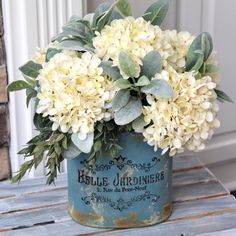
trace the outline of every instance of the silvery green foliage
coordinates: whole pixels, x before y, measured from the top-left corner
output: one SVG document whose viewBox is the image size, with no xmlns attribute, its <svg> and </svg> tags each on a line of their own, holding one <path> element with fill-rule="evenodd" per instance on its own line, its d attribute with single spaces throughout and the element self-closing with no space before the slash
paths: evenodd
<svg viewBox="0 0 236 236">
<path fill-rule="evenodd" d="M 150 21 L 152 25 L 161 25 L 167 13 L 169 6 L 169 0 L 159 0 L 151 5 L 146 11 L 143 17 L 146 21 Z"/>
<path fill-rule="evenodd" d="M 128 54 L 124 52 L 120 52 L 119 57 L 119 66 L 121 70 L 126 76 L 131 77 L 136 77 L 139 71 L 139 65 L 135 62 L 134 61 Z"/>
<path fill-rule="evenodd" d="M 73 133 L 75 134 L 72 134 L 71 139 L 75 146 L 84 153 L 90 153 L 91 150 L 93 145 L 94 137 L 94 133 L 91 133 L 87 134 L 87 135 L 86 139 L 82 140 L 80 138 L 78 134 L 77 133 Z"/>
<path fill-rule="evenodd" d="M 173 90 L 171 86 L 170 86 L 168 82 L 162 79 L 155 79 L 151 81 L 149 85 L 142 87 L 141 91 L 144 93 L 149 94 L 150 94 L 159 98 L 165 98 L 169 99 L 173 97 Z"/>
<path fill-rule="evenodd" d="M 143 60 L 143 64 L 141 68 L 141 74 L 146 76 L 150 79 L 156 75 L 156 74 L 161 72 L 162 68 L 162 61 L 161 56 L 158 51 L 153 50 L 146 55 Z"/>
<path fill-rule="evenodd" d="M 132 9 L 130 4 L 128 0 L 118 0 L 116 5 L 116 9 L 119 13 L 121 16 L 126 17 L 134 15 L 132 13 Z"/>
<path fill-rule="evenodd" d="M 132 122 L 132 128 L 133 128 L 135 132 L 140 133 L 141 133 L 146 124 L 146 122 L 144 120 L 144 116 L 142 115 L 140 116 Z"/>
<path fill-rule="evenodd" d="M 195 70 L 195 71 L 199 71 L 200 69 L 209 57 L 211 55 L 213 48 L 213 44 L 212 39 L 209 33 L 205 32 L 203 33 L 202 33 L 197 37 L 195 39 L 192 43 L 189 49 L 187 57 L 186 67 L 186 71 Z"/>
<path fill-rule="evenodd" d="M 119 90 L 114 97 L 112 101 L 112 108 L 115 112 L 118 111 L 128 103 L 130 98 L 130 92 L 131 91 L 123 89 L 125 90 Z"/>
<path fill-rule="evenodd" d="M 122 78 L 115 81 L 116 88 L 117 87 L 121 89 L 126 89 L 132 87 L 132 84 L 129 82 L 130 81 Z"/>
<path fill-rule="evenodd" d="M 113 80 L 117 80 L 123 77 L 121 75 L 120 72 L 120 71 L 118 67 L 113 65 L 114 64 L 110 61 L 102 61 L 100 65 L 99 66 L 103 69 L 103 73 L 107 75 L 113 79 Z"/>
<path fill-rule="evenodd" d="M 134 86 L 140 87 L 145 86 L 150 84 L 150 81 L 147 76 L 144 75 L 142 76 L 139 78 L 138 77 L 138 82 L 134 84 L 136 85 Z"/>
<path fill-rule="evenodd" d="M 142 113 L 142 104 L 140 100 L 140 99 L 132 97 L 131 97 L 128 103 L 118 111 L 115 113 L 114 118 L 116 124 L 119 125 L 126 125 L 130 123 L 140 116 Z"/>
<path fill-rule="evenodd" d="M 234 101 L 224 92 L 220 90 L 216 89 L 215 90 L 215 91 L 217 95 L 217 99 L 221 102 L 229 102 L 234 103 Z"/>
</svg>

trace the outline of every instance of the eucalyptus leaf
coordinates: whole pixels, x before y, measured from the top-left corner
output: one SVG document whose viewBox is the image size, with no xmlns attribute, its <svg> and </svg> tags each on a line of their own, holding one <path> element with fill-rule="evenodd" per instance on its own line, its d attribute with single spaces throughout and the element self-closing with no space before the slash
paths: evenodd
<svg viewBox="0 0 236 236">
<path fill-rule="evenodd" d="M 117 112 L 115 113 L 114 118 L 116 124 L 119 125 L 126 125 L 133 121 L 137 118 L 142 114 L 142 104 L 140 100 L 136 98 L 132 97 L 131 97 L 128 103 Z"/>
<path fill-rule="evenodd" d="M 19 68 L 20 71 L 25 75 L 32 78 L 37 78 L 39 74 L 39 70 L 43 69 L 42 68 L 42 65 L 36 63 L 32 61 L 28 61 L 27 63 Z"/>
<path fill-rule="evenodd" d="M 116 86 L 121 89 L 126 89 L 131 87 L 133 85 L 128 81 L 130 80 L 123 79 L 119 79 L 115 81 L 115 86 Z"/>
<path fill-rule="evenodd" d="M 107 75 L 113 79 L 114 80 L 116 80 L 122 77 L 121 75 L 118 67 L 113 65 L 114 64 L 110 61 L 102 61 L 100 65 L 98 66 L 101 67 L 103 69 L 103 73 Z"/>
<path fill-rule="evenodd" d="M 61 50 L 59 50 L 55 48 L 48 48 L 46 55 L 46 62 L 49 62 L 51 58 L 52 58 L 57 54 L 63 51 Z"/>
<path fill-rule="evenodd" d="M 118 0 L 117 4 L 116 2 L 116 7 L 121 15 L 124 17 L 132 16 L 132 9 L 130 4 L 128 0 Z"/>
<path fill-rule="evenodd" d="M 32 88 L 32 86 L 26 82 L 22 80 L 17 80 L 19 81 L 15 81 L 9 84 L 7 88 L 8 92 L 11 92 L 25 89 Z"/>
<path fill-rule="evenodd" d="M 210 34 L 206 32 L 204 32 L 199 35 L 199 36 L 195 38 L 190 47 L 188 52 L 186 64 L 186 71 L 194 70 L 192 68 L 200 61 L 199 57 L 202 57 L 200 52 L 199 54 L 199 52 L 200 50 L 203 54 L 203 62 L 205 62 L 209 57 L 212 52 L 213 48 L 213 42 Z"/>
<path fill-rule="evenodd" d="M 82 140 L 80 139 L 78 134 L 77 133 L 73 133 L 71 137 L 72 141 L 76 146 L 76 147 L 84 153 L 89 153 L 91 150 L 93 145 L 94 137 L 94 133 L 87 134 L 87 136 L 85 140 Z"/>
<path fill-rule="evenodd" d="M 132 122 L 132 128 L 133 128 L 135 132 L 139 133 L 142 132 L 143 128 L 147 125 L 145 121 L 144 120 L 144 116 L 142 115 L 140 116 Z"/>
<path fill-rule="evenodd" d="M 122 51 L 119 55 L 119 62 L 120 68 L 124 73 L 126 75 L 129 77 L 137 77 L 137 75 L 139 71 L 139 65 L 133 61 L 133 60 L 127 53 L 123 52 Z"/>
<path fill-rule="evenodd" d="M 161 56 L 158 51 L 153 50 L 146 55 L 143 60 L 143 66 L 141 68 L 141 74 L 147 76 L 149 79 L 153 78 L 156 74 L 161 72 L 162 68 L 162 61 Z"/>
<path fill-rule="evenodd" d="M 150 80 L 144 75 L 142 76 L 138 79 L 138 82 L 134 85 L 140 87 L 145 86 L 150 84 Z"/>
<path fill-rule="evenodd" d="M 150 21 L 152 25 L 160 25 L 163 21 L 168 11 L 169 5 L 169 0 L 158 0 L 158 1 L 152 4 L 146 11 L 143 17 L 146 21 Z"/>
<path fill-rule="evenodd" d="M 169 99 L 173 97 L 173 90 L 171 86 L 170 86 L 168 82 L 162 79 L 155 79 L 151 81 L 149 85 L 142 87 L 141 91 L 144 93 L 153 95 L 159 98 L 165 98 Z"/>
<path fill-rule="evenodd" d="M 130 91 L 126 89 L 127 90 L 123 89 L 125 90 L 119 90 L 114 97 L 112 101 L 112 108 L 114 111 L 118 111 L 119 110 L 123 107 L 129 102 L 130 96 Z"/>
<path fill-rule="evenodd" d="M 77 157 L 82 153 L 77 147 L 78 146 L 75 146 L 73 142 L 70 142 L 70 145 L 69 145 L 67 150 L 65 150 L 62 152 L 62 156 L 64 159 L 71 160 Z"/>
<path fill-rule="evenodd" d="M 221 102 L 227 102 L 234 103 L 234 101 L 224 92 L 220 90 L 215 89 L 215 91 L 217 95 L 217 99 Z"/>
</svg>

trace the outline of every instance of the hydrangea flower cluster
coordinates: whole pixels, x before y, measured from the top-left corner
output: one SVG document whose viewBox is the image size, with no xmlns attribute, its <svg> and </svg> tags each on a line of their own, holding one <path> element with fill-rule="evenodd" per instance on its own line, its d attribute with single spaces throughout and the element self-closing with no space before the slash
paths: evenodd
<svg viewBox="0 0 236 236">
<path fill-rule="evenodd" d="M 103 119 L 107 121 L 111 119 L 111 113 L 104 107 L 111 102 L 114 94 L 113 89 L 113 84 L 107 76 L 103 74 L 103 70 L 100 66 L 101 60 L 95 55 L 88 52 L 84 53 L 80 56 L 77 52 L 71 51 L 64 51 L 57 54 L 47 63 L 43 63 L 43 68 L 40 72 L 38 78 L 40 89 L 38 96 L 39 101 L 36 112 L 40 114 L 41 112 L 44 117 L 48 117 L 54 122 L 52 128 L 54 130 L 60 128 L 63 133 L 70 131 L 74 133 L 78 133 L 81 140 L 86 139 L 88 133 L 94 132 L 94 123 Z"/>
<path fill-rule="evenodd" d="M 197 80 L 194 76 L 194 72 L 177 73 L 174 69 L 169 68 L 169 71 L 163 70 L 160 75 L 158 73 L 154 79 L 163 79 L 169 82 L 173 88 L 174 92 L 174 96 L 173 99 L 157 99 L 152 95 L 147 97 L 149 105 L 144 107 L 143 111 L 144 115 L 144 119 L 147 124 L 143 131 L 143 134 L 148 144 L 154 146 L 156 151 L 159 148 L 163 149 L 163 154 L 170 149 L 170 156 L 173 156 L 177 153 L 183 152 L 185 148 L 192 151 L 198 151 L 204 149 L 204 142 L 212 137 L 215 128 L 219 128 L 220 122 L 216 117 L 219 109 L 216 99 L 217 97 L 214 91 L 216 85 L 209 75 Z"/>
</svg>

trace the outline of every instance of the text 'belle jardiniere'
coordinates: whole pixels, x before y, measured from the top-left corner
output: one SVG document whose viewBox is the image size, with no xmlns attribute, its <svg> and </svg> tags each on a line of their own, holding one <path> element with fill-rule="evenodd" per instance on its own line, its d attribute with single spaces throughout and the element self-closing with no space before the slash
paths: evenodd
<svg viewBox="0 0 236 236">
<path fill-rule="evenodd" d="M 171 193 L 172 157 L 185 150 L 196 151 L 204 149 L 206 140 L 211 138 L 214 132 L 220 125 L 217 115 L 219 108 L 217 101 L 232 101 L 219 87 L 218 64 L 213 51 L 213 45 L 211 35 L 205 32 L 196 37 L 187 32 L 178 32 L 174 30 L 164 30 L 159 27 L 168 11 L 168 0 L 159 0 L 147 9 L 143 16 L 136 19 L 132 16 L 131 6 L 127 0 L 118 0 L 114 4 L 106 3 L 99 5 L 95 12 L 84 17 L 72 16 L 59 35 L 53 38 L 47 48 L 39 49 L 31 61 L 20 67 L 24 80 L 15 81 L 8 86 L 9 91 L 25 89 L 27 97 L 27 106 L 33 98 L 35 109 L 34 122 L 39 134 L 29 141 L 24 149 L 18 153 L 28 158 L 21 167 L 18 174 L 13 177 L 13 182 L 18 182 L 30 170 L 37 167 L 44 159 L 49 184 L 53 183 L 63 159 L 68 159 L 69 214 L 78 222 L 89 226 L 123 228 L 150 225 L 167 219 L 171 212 Z"/>
</svg>

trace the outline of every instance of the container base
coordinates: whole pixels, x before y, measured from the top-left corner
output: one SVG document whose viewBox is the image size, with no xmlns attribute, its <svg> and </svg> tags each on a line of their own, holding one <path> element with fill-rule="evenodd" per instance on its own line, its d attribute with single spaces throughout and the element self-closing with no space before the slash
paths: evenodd
<svg viewBox="0 0 236 236">
<path fill-rule="evenodd" d="M 111 225 L 108 225 L 105 221 L 104 217 L 103 216 L 99 216 L 95 214 L 90 214 L 76 211 L 73 207 L 69 206 L 68 209 L 69 214 L 74 221 L 82 225 L 95 228 L 114 229 L 123 229 L 132 228 L 145 227 L 158 224 L 163 222 L 167 220 L 170 216 L 172 212 L 172 204 L 169 204 L 164 207 L 161 219 L 159 215 L 152 216 L 150 219 L 142 220 L 137 219 L 137 217 L 135 213 L 130 213 L 130 215 L 114 220 Z"/>
</svg>

